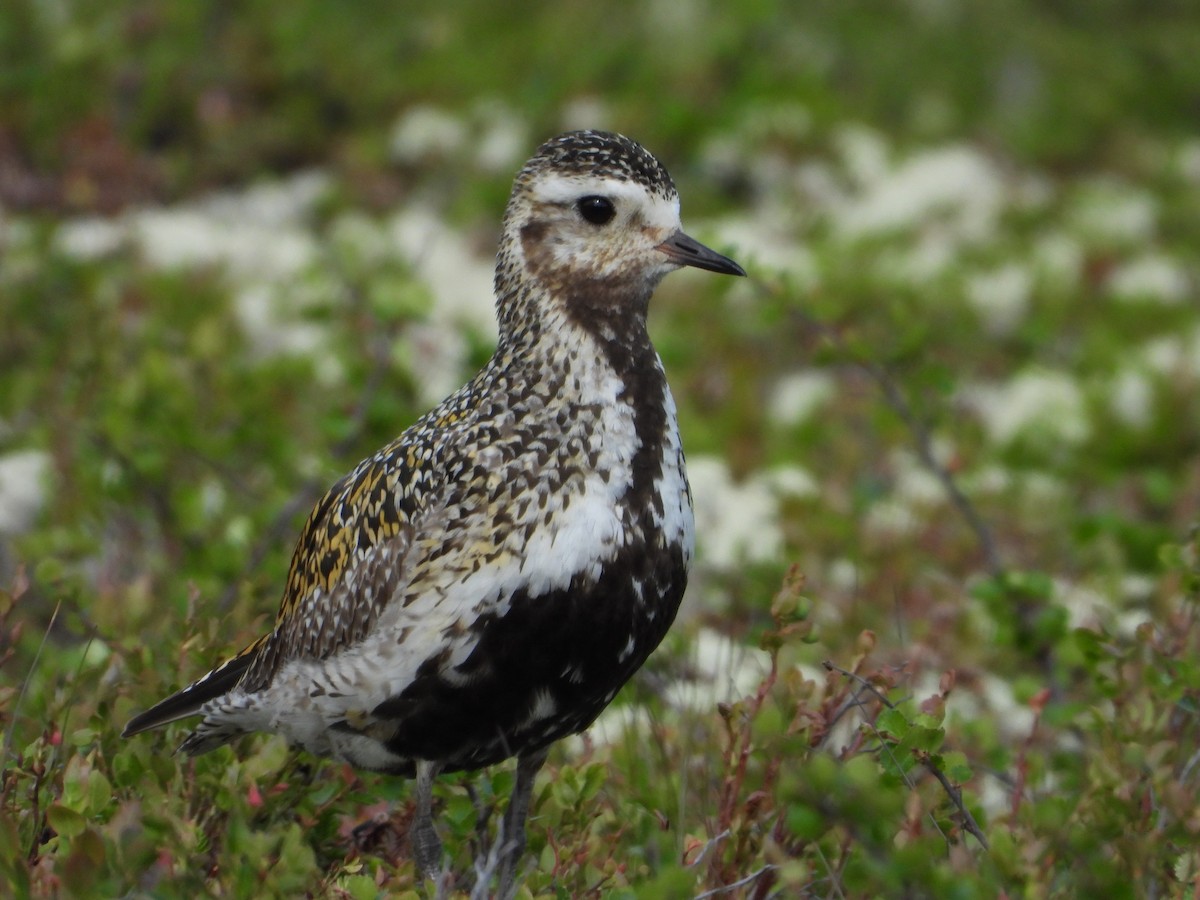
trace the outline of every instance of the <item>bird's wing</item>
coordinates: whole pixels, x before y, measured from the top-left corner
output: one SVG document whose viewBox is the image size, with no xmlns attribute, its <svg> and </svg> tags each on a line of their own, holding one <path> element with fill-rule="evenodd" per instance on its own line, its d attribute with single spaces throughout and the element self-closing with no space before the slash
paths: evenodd
<svg viewBox="0 0 1200 900">
<path fill-rule="evenodd" d="M 294 550 L 285 590 L 273 630 L 191 684 L 130 720 L 123 733 L 128 736 L 198 713 L 203 704 L 238 687 L 250 692 L 266 688 L 283 662 L 300 657 L 325 658 L 363 638 L 394 593 L 403 575 L 402 564 L 413 535 L 412 519 L 421 509 L 428 476 L 428 456 L 423 457 L 400 440 L 364 462 L 330 488 L 311 513 Z"/>
<path fill-rule="evenodd" d="M 324 659 L 363 639 L 394 594 L 401 580 L 403 563 L 413 536 L 413 519 L 423 506 L 418 486 L 424 483 L 415 451 L 399 443 L 362 463 L 352 472 L 335 484 L 314 508 L 297 543 L 273 632 L 243 652 L 253 654 L 253 660 L 239 685 L 248 692 L 266 687 L 282 664 L 294 658 Z"/>
</svg>

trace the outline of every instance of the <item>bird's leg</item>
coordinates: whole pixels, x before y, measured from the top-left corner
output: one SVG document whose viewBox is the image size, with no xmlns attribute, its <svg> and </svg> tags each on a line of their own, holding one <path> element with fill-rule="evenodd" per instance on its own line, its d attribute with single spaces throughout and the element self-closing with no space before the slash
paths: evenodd
<svg viewBox="0 0 1200 900">
<path fill-rule="evenodd" d="M 409 838 L 416 864 L 422 876 L 436 880 L 440 873 L 442 861 L 442 846 L 433 823 L 432 814 L 432 795 L 434 779 L 440 766 L 435 762 L 419 759 L 416 763 L 416 812 L 410 828 Z"/>
<path fill-rule="evenodd" d="M 535 778 L 547 758 L 547 748 L 518 756 L 515 781 L 509 805 L 501 822 L 498 840 L 503 841 L 500 851 L 499 885 L 498 896 L 501 900 L 508 900 L 515 892 L 515 874 L 526 845 L 526 822 Z"/>
</svg>

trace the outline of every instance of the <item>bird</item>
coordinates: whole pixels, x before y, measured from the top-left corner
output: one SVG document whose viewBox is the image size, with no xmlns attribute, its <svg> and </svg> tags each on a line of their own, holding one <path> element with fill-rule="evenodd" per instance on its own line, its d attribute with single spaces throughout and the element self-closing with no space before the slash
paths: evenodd
<svg viewBox="0 0 1200 900">
<path fill-rule="evenodd" d="M 694 551 L 695 525 L 674 398 L 647 329 L 648 302 L 664 275 L 683 267 L 745 277 L 744 268 L 682 231 L 678 190 L 664 166 L 640 144 L 620 134 L 583 129 L 545 141 L 518 172 L 503 217 L 494 281 L 498 339 L 494 354 L 475 377 L 332 486 L 311 512 L 297 542 L 273 628 L 230 659 L 128 722 L 126 737 L 188 717 L 203 717 L 178 750 L 200 755 L 253 731 L 283 734 L 291 745 L 365 769 L 415 778 L 415 811 L 409 835 L 415 863 L 422 875 L 438 878 L 444 856 L 432 814 L 432 788 L 437 774 L 484 768 L 516 757 L 516 773 L 509 805 L 498 827 L 500 897 L 512 893 L 535 779 L 553 742 L 586 729 L 662 641 L 679 609 Z"/>
</svg>

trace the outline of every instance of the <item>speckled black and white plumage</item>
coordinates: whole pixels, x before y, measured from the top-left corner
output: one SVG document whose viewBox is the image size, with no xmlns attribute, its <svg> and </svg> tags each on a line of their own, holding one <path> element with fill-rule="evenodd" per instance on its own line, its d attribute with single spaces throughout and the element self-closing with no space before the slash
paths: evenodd
<svg viewBox="0 0 1200 900">
<path fill-rule="evenodd" d="M 231 661 L 129 723 L 129 734 L 192 714 L 204 717 L 180 749 L 199 754 L 249 731 L 275 731 L 310 751 L 374 770 L 405 773 L 478 768 L 514 756 L 533 759 L 551 742 L 586 728 L 661 641 L 682 598 L 694 541 L 691 501 L 672 396 L 646 329 L 647 301 L 662 276 L 683 264 L 739 275 L 738 266 L 680 232 L 676 189 L 664 168 L 638 144 L 614 134 L 575 131 L 546 142 L 518 174 L 506 212 L 495 281 L 500 338 L 494 357 L 475 378 L 335 485 L 314 509 L 299 540 L 274 628 Z M 609 221 L 590 221 L 580 203 L 610 205 Z"/>
</svg>

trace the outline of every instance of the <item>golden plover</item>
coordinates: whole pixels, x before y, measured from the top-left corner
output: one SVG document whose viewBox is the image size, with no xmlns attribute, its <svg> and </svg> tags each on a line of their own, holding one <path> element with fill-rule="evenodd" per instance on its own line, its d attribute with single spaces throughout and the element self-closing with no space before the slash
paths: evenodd
<svg viewBox="0 0 1200 900">
<path fill-rule="evenodd" d="M 682 233 L 677 191 L 665 168 L 638 143 L 617 134 L 579 130 L 544 143 L 517 176 L 506 211 L 494 280 L 500 339 L 494 357 L 470 382 L 334 485 L 315 507 L 299 539 L 274 627 L 238 655 L 128 722 L 127 736 L 194 714 L 204 717 L 179 749 L 192 754 L 209 751 L 249 731 L 276 732 L 309 751 L 367 769 L 416 776 L 417 810 L 411 834 L 416 862 L 426 875 L 439 871 L 442 853 L 430 810 L 436 773 L 483 767 L 516 756 L 518 773 L 501 829 L 500 893 L 511 893 L 534 779 L 552 742 L 587 728 L 665 636 L 683 595 L 695 537 L 692 507 L 672 395 L 645 324 L 649 297 L 665 274 L 682 266 L 744 276 L 740 266 Z"/>
</svg>

